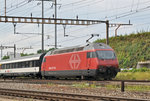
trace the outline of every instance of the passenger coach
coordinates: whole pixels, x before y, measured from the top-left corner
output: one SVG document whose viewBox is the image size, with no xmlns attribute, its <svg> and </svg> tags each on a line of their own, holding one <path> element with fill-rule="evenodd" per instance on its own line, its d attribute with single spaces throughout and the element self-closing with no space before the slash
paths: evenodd
<svg viewBox="0 0 150 101">
<path fill-rule="evenodd" d="M 27 56 L 19 58 L 4 60 L 0 61 L 0 76 L 3 77 L 10 77 L 25 76 L 35 76 L 39 75 L 40 69 L 40 58 L 41 54 L 37 55 L 29 56 Z"/>
</svg>

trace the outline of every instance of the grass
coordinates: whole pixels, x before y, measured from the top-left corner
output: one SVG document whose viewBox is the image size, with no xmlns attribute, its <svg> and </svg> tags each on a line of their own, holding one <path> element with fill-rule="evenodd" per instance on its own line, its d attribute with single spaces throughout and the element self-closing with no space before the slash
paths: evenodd
<svg viewBox="0 0 150 101">
<path fill-rule="evenodd" d="M 150 91 L 150 85 L 125 85 L 125 91 L 137 91 L 141 92 Z M 110 85 L 106 85 L 106 87 L 108 90 L 121 89 L 121 86 L 119 85 L 114 85 L 108 84 Z"/>
<path fill-rule="evenodd" d="M 115 80 L 150 80 L 150 72 L 119 72 L 115 78 Z"/>
<path fill-rule="evenodd" d="M 82 88 L 94 88 L 98 87 L 94 84 L 84 83 L 76 83 L 72 85 L 73 87 Z"/>
<path fill-rule="evenodd" d="M 73 87 L 78 88 L 82 88 L 80 89 L 84 88 L 88 88 L 95 89 L 105 88 L 109 90 L 115 90 L 113 89 L 117 90 L 115 89 L 120 90 L 121 90 L 121 84 L 110 84 L 100 85 L 85 83 L 76 83 L 72 85 Z M 125 91 L 136 91 L 141 92 L 150 91 L 150 85 L 139 85 L 141 84 L 137 85 L 125 84 Z"/>
<path fill-rule="evenodd" d="M 127 90 L 132 91 L 140 91 L 141 92 L 150 91 L 150 86 L 146 85 L 128 85 L 124 88 Z"/>
</svg>

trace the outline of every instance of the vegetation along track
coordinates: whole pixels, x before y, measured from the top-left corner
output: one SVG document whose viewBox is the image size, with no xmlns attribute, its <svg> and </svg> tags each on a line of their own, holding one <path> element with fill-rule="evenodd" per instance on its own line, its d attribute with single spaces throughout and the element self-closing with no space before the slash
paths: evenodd
<svg viewBox="0 0 150 101">
<path fill-rule="evenodd" d="M 30 98 L 42 100 L 60 101 L 147 101 L 149 100 L 139 99 L 132 99 L 126 98 L 114 97 L 98 96 L 85 95 L 73 94 L 62 93 L 46 92 L 37 91 L 25 90 L 20 90 L 10 89 L 6 89 L 0 88 L 0 94 L 3 95 L 12 96 L 26 98 Z"/>
</svg>

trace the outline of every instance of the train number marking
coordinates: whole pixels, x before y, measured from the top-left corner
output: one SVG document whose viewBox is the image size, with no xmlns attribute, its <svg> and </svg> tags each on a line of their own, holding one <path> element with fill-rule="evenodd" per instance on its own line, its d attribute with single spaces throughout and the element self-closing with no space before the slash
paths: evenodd
<svg viewBox="0 0 150 101">
<path fill-rule="evenodd" d="M 78 54 L 73 54 L 70 58 L 69 62 L 72 69 L 78 69 L 81 62 L 81 60 Z"/>
<path fill-rule="evenodd" d="M 57 68 L 55 67 L 49 67 L 49 70 L 53 70 Z"/>
</svg>

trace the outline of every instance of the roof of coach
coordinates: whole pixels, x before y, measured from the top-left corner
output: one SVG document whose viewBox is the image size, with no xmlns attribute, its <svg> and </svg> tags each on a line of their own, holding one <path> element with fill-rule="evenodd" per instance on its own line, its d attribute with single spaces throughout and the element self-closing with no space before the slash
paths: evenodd
<svg viewBox="0 0 150 101">
<path fill-rule="evenodd" d="M 12 63 L 25 61 L 38 60 L 40 58 L 41 54 L 37 54 L 35 55 L 25 56 L 17 58 L 11 59 L 2 60 L 1 59 L 0 64 L 8 63 Z"/>
<path fill-rule="evenodd" d="M 48 56 L 46 55 L 58 54 L 70 52 L 81 51 L 86 50 L 99 49 L 113 49 L 111 47 L 103 43 L 88 43 L 87 45 L 83 45 L 70 47 L 64 48 L 56 49 L 52 51 L 50 51 L 45 55 Z"/>
</svg>

